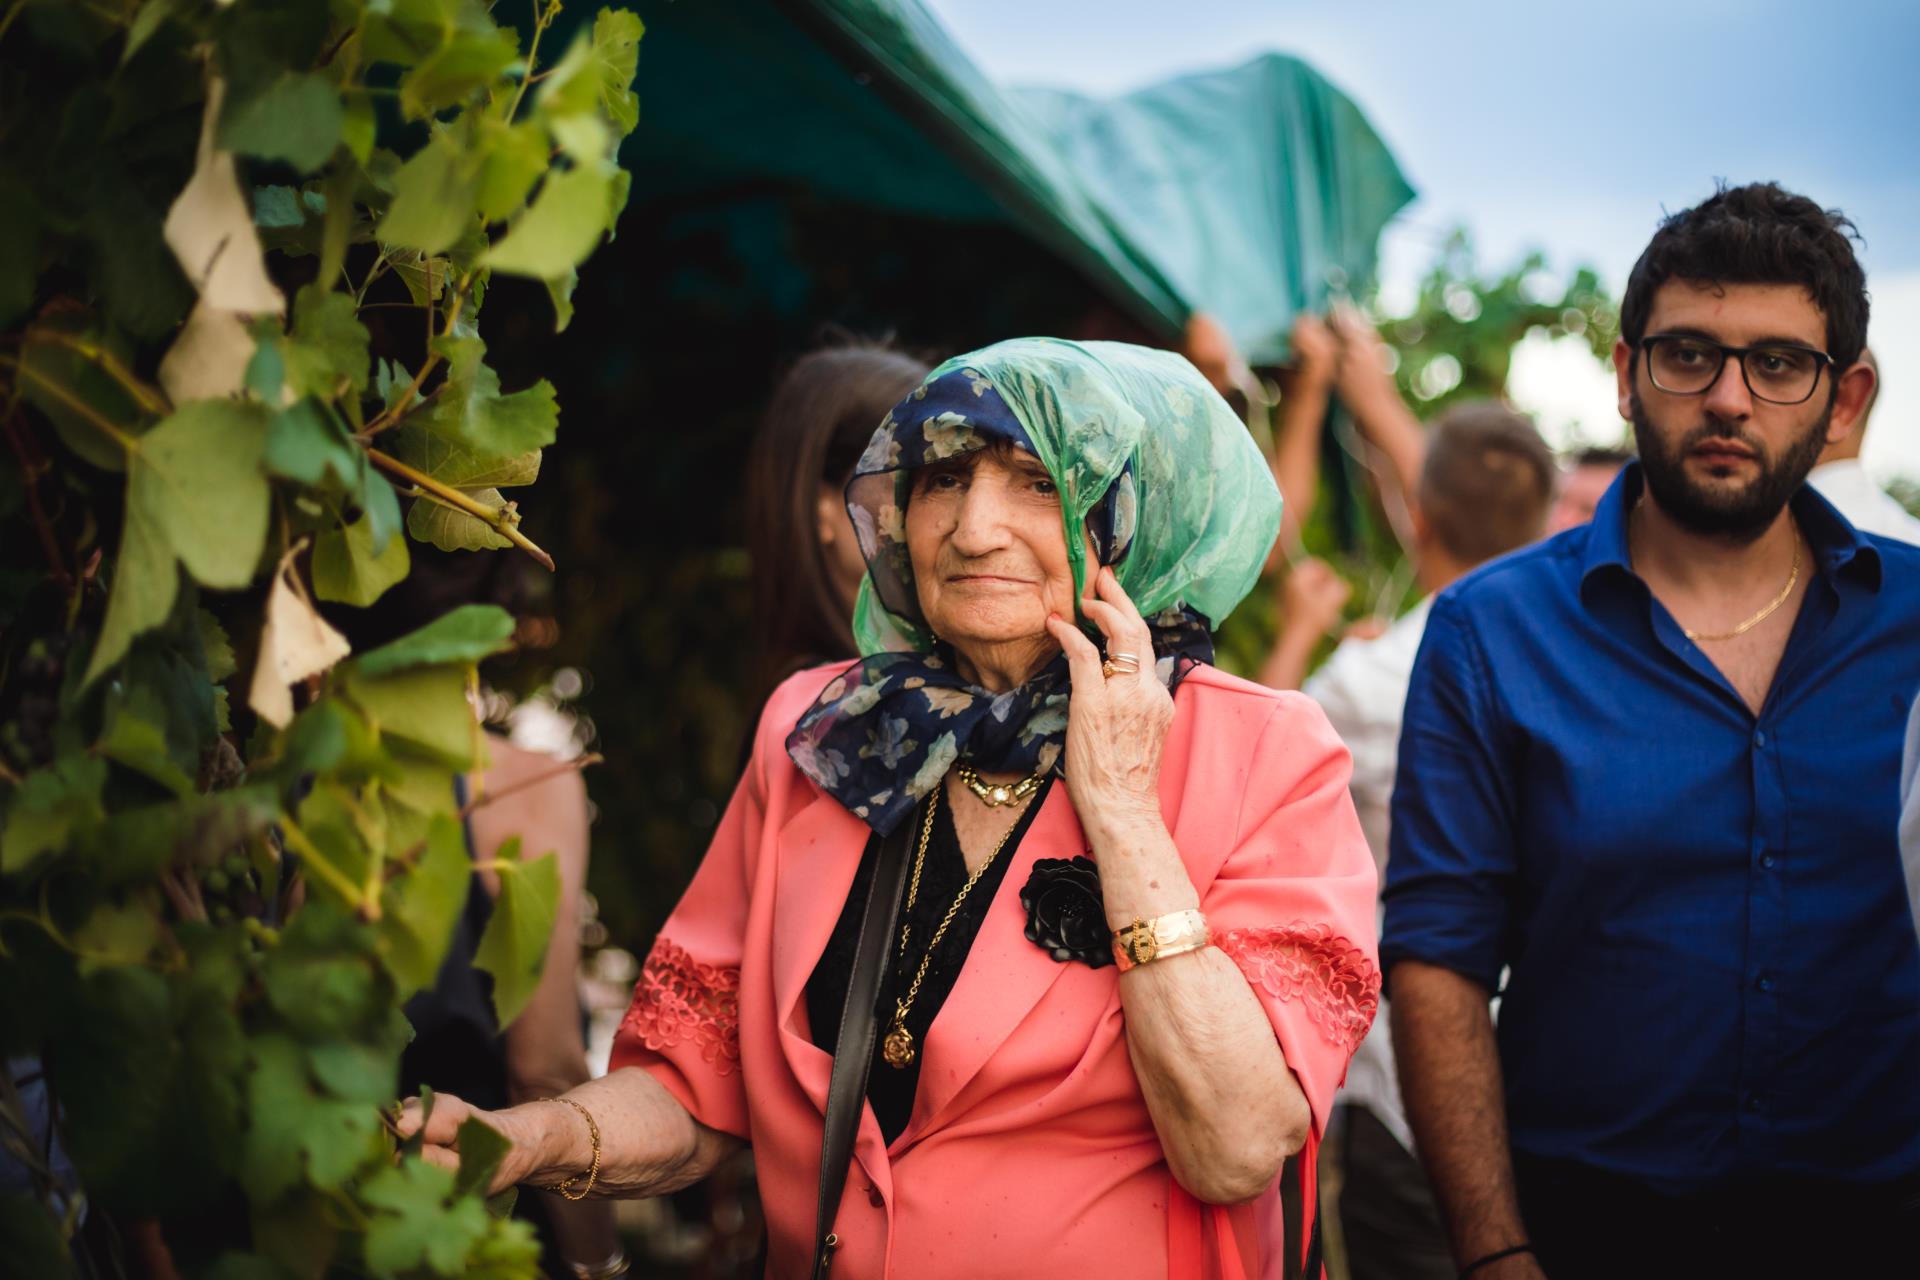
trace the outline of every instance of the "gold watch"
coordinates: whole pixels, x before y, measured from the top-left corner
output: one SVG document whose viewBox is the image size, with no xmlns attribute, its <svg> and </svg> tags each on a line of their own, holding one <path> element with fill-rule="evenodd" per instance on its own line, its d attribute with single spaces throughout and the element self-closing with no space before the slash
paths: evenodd
<svg viewBox="0 0 1920 1280">
<path fill-rule="evenodd" d="M 1113 953 L 1120 972 L 1161 959 L 1201 949 L 1210 944 L 1211 932 L 1205 917 L 1197 908 L 1161 915 L 1151 920 L 1134 919 L 1132 923 L 1113 933 Z"/>
</svg>

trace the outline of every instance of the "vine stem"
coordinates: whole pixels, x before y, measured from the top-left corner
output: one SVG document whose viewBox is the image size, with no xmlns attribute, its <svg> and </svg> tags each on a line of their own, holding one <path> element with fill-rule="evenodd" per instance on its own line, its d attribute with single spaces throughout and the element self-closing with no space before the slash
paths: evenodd
<svg viewBox="0 0 1920 1280">
<path fill-rule="evenodd" d="M 366 449 L 370 460 L 381 469 L 406 480 L 427 495 L 480 520 L 525 552 L 551 572 L 557 567 L 551 556 L 519 531 L 516 524 L 501 512 L 493 511 L 466 495 L 369 445 Z"/>
<path fill-rule="evenodd" d="M 298 828 L 290 818 L 282 817 L 279 823 L 283 840 L 300 855 L 303 865 L 312 869 L 324 881 L 355 907 L 362 919 L 370 922 L 380 920 L 381 912 L 378 896 L 369 898 Z"/>
<path fill-rule="evenodd" d="M 60 385 L 13 357 L 0 356 L 0 365 L 12 367 L 18 375 L 31 379 L 70 410 L 111 439 L 130 455 L 138 450 L 138 440 L 103 417 Z"/>
<path fill-rule="evenodd" d="M 509 124 L 514 120 L 527 89 L 534 79 L 537 51 L 541 37 L 552 21 L 559 7 L 558 3 L 545 3 L 541 0 L 533 0 L 535 23 L 526 59 L 526 72 L 503 119 Z"/>
<path fill-rule="evenodd" d="M 479 809 L 515 793 L 534 787 L 568 773 L 581 771 L 604 762 L 604 757 L 597 753 L 589 753 L 575 759 L 558 763 L 554 767 L 491 791 L 475 795 L 460 807 L 455 815 L 456 819 L 463 822 Z M 418 841 L 400 854 L 389 866 L 389 876 L 403 867 L 410 867 L 426 849 L 427 841 Z"/>
<path fill-rule="evenodd" d="M 158 417 L 164 417 L 172 409 L 164 395 L 134 375 L 114 353 L 99 344 L 53 330 L 36 328 L 27 330 L 23 339 L 24 344 L 48 343 L 65 347 L 85 357 L 107 372 L 149 412 Z"/>
<path fill-rule="evenodd" d="M 393 404 L 376 416 L 358 435 L 364 442 L 395 424 L 411 405 L 425 381 L 441 359 L 440 353 L 434 350 L 430 346 L 420 369 Z M 469 273 L 457 286 L 454 300 L 447 310 L 442 336 L 451 334 L 464 306 L 466 291 L 473 279 Z"/>
</svg>

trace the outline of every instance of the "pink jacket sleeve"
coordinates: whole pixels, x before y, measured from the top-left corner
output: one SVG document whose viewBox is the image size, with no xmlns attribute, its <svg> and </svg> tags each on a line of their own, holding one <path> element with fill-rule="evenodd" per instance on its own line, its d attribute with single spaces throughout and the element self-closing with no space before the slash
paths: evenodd
<svg viewBox="0 0 1920 1280">
<path fill-rule="evenodd" d="M 1217 945 L 1238 963 L 1269 1016 L 1286 1059 L 1312 1109 L 1315 1133 L 1323 1132 L 1335 1093 L 1345 1076 L 1348 1062 L 1372 1023 L 1381 989 L 1377 961 L 1376 870 L 1349 795 L 1350 757 L 1317 705 L 1303 695 L 1284 693 L 1258 737 L 1230 852 L 1202 901 Z"/>
</svg>

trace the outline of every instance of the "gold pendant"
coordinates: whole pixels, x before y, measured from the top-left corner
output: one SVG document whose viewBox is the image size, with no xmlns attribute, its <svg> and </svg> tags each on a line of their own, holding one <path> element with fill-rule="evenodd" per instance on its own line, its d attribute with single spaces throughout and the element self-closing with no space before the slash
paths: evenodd
<svg viewBox="0 0 1920 1280">
<path fill-rule="evenodd" d="M 901 1021 L 896 1021 L 883 1040 L 883 1059 L 891 1066 L 897 1069 L 904 1069 L 913 1062 L 916 1054 L 913 1037 Z"/>
</svg>

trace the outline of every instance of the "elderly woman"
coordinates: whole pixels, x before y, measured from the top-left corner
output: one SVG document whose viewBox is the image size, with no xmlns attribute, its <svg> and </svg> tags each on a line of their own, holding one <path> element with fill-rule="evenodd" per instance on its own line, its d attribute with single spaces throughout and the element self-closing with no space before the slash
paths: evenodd
<svg viewBox="0 0 1920 1280">
<path fill-rule="evenodd" d="M 1282 1243 L 1278 1178 L 1287 1159 L 1312 1144 L 1375 1007 L 1374 869 L 1347 795 L 1348 757 L 1311 701 L 1227 676 L 1210 667 L 1209 620 L 1224 617 L 1251 586 L 1278 527 L 1279 502 L 1266 466 L 1223 400 L 1178 356 L 1118 344 L 1015 340 L 947 362 L 883 421 L 847 490 L 868 568 L 855 620 L 862 661 L 793 675 L 768 700 L 749 765 L 700 870 L 651 951 L 606 1076 L 553 1101 L 483 1115 L 515 1143 L 497 1179 L 618 1197 L 655 1195 L 693 1182 L 740 1142 L 753 1144 L 778 1276 L 886 1277 L 1275 1275 L 1299 1270 L 1301 1238 Z M 426 1127 L 429 1156 L 447 1162 L 466 1106 L 444 1098 Z M 833 1161 L 835 1116 L 851 1087 L 850 1167 Z"/>
</svg>

